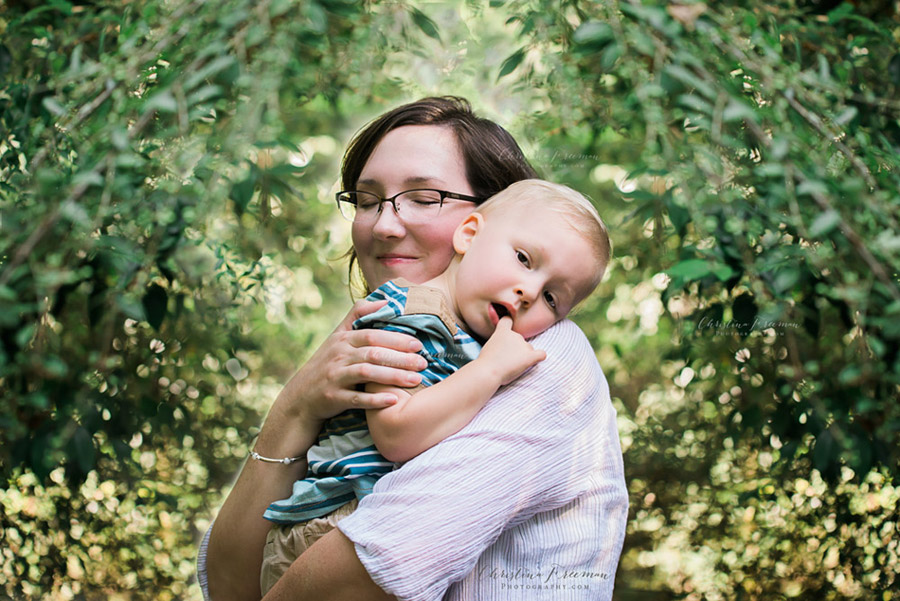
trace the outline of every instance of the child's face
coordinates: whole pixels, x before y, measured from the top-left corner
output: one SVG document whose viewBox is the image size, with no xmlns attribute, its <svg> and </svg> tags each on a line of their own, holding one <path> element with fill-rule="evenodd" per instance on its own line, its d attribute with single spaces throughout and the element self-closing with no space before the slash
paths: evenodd
<svg viewBox="0 0 900 601">
<path fill-rule="evenodd" d="M 513 319 L 512 329 L 527 338 L 537 335 L 565 317 L 574 306 L 593 289 L 597 265 L 591 245 L 556 212 L 543 208 L 515 211 L 504 208 L 485 215 L 476 212 L 468 216 L 457 229 L 454 238 L 454 248 L 462 256 L 455 277 L 453 294 L 456 312 L 463 320 L 471 333 L 483 339 L 489 338 L 501 317 L 508 315 Z"/>
</svg>

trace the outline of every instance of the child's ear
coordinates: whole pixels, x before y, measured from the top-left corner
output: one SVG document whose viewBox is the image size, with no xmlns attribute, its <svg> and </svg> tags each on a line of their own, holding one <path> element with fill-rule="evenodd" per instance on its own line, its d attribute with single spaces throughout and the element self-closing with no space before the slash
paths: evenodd
<svg viewBox="0 0 900 601">
<path fill-rule="evenodd" d="M 466 217 L 455 230 L 452 241 L 454 249 L 457 254 L 465 254 L 478 231 L 483 227 L 484 221 L 483 215 L 477 212 L 473 212 Z"/>
</svg>

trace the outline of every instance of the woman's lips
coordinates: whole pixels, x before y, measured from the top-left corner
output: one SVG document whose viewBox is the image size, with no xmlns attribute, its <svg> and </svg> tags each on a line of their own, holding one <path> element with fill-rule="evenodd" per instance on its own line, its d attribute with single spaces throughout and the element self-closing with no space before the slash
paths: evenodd
<svg viewBox="0 0 900 601">
<path fill-rule="evenodd" d="M 384 265 L 391 266 L 405 264 L 415 261 L 416 257 L 401 255 L 395 255 L 391 254 L 389 255 L 382 255 L 377 257 L 378 261 Z"/>
</svg>

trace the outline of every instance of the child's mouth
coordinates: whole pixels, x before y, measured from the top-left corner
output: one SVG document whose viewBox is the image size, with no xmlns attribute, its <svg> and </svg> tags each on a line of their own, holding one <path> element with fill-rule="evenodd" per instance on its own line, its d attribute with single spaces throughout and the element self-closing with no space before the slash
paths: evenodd
<svg viewBox="0 0 900 601">
<path fill-rule="evenodd" d="M 510 312 L 506 307 L 501 304 L 497 303 L 490 303 L 496 313 L 499 320 L 506 316 L 510 316 Z"/>
</svg>

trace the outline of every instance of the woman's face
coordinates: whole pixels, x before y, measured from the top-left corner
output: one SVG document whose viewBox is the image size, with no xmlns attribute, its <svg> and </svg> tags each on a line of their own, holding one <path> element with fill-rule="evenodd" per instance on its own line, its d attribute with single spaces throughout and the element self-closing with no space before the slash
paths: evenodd
<svg viewBox="0 0 900 601">
<path fill-rule="evenodd" d="M 456 227 L 475 207 L 474 203 L 447 199 L 444 203 L 438 218 L 423 224 L 406 224 L 393 210 L 389 203 L 385 203 L 376 221 L 365 225 L 353 222 L 352 237 L 360 267 L 370 287 L 374 288 L 389 280 L 401 277 L 418 284 L 434 278 L 445 270 L 454 255 L 452 236 Z M 471 195 L 472 191 L 465 174 L 464 161 L 453 130 L 442 126 L 414 125 L 396 128 L 385 135 L 376 147 L 361 172 L 355 189 L 374 193 L 384 198 L 415 188 L 431 188 Z"/>
</svg>

